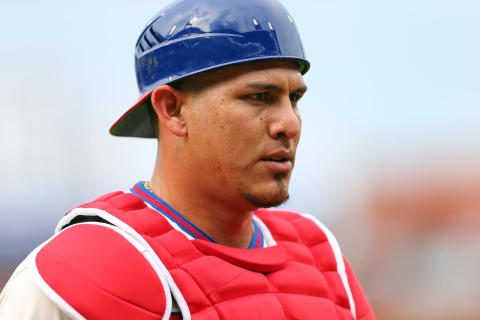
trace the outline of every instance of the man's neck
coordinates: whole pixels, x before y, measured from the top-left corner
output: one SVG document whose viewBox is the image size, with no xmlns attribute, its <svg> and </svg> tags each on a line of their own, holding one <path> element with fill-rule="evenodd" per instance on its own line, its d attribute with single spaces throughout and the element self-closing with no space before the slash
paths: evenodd
<svg viewBox="0 0 480 320">
<path fill-rule="evenodd" d="M 239 248 L 247 248 L 251 241 L 253 235 L 254 229 L 252 221 L 252 211 L 248 209 L 239 210 L 239 206 L 235 206 L 220 199 L 209 198 L 191 185 L 184 186 L 181 182 L 187 180 L 183 179 L 179 179 L 180 183 L 169 183 L 163 179 L 161 175 L 154 174 L 149 184 L 151 191 L 171 206 L 218 243 L 224 245 Z"/>
</svg>

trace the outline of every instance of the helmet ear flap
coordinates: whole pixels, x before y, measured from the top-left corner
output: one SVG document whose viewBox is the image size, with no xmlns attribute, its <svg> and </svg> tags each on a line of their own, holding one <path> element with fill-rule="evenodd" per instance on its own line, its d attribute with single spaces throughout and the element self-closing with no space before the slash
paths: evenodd
<svg viewBox="0 0 480 320">
<path fill-rule="evenodd" d="M 281 59 L 294 61 L 303 75 L 307 72 L 310 65 L 304 54 L 303 46 L 294 22 L 287 10 L 276 0 L 179 0 L 169 6 L 153 19 L 145 28 L 137 41 L 135 53 L 135 66 L 138 86 L 141 94 L 148 94 L 161 85 L 175 83 L 179 80 L 206 71 L 230 65 L 262 60 Z M 146 109 L 142 113 L 145 117 L 136 117 L 137 113 L 131 109 L 114 124 L 110 131 L 113 135 L 143 137 L 156 137 L 147 101 L 136 102 L 136 107 Z M 137 127 L 143 127 L 140 131 Z"/>
</svg>

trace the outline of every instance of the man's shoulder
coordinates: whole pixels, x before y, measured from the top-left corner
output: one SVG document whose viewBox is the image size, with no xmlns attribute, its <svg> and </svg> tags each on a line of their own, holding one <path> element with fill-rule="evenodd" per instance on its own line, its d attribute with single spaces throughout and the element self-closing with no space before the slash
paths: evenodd
<svg viewBox="0 0 480 320">
<path fill-rule="evenodd" d="M 167 231 L 171 228 L 165 218 L 149 207 L 139 195 L 129 192 L 115 191 L 103 195 L 93 200 L 77 206 L 70 210 L 58 223 L 55 231 L 58 232 L 68 227 L 79 223 L 90 222 L 98 222 L 112 225 L 117 227 L 124 231 L 130 230 L 130 233 L 135 233 L 157 235 Z"/>
<path fill-rule="evenodd" d="M 70 318 L 57 307 L 54 302 L 49 299 L 38 286 L 35 281 L 34 250 L 27 258 L 22 261 L 16 269 L 0 294 L 0 319 L 41 319 L 66 320 Z"/>
<path fill-rule="evenodd" d="M 92 207 L 100 209 L 111 209 L 132 210 L 141 209 L 146 206 L 142 200 L 137 196 L 129 192 L 118 191 L 114 191 L 102 195 L 92 200 L 78 206 L 75 208 L 88 208 Z"/>
<path fill-rule="evenodd" d="M 104 310 L 105 314 L 134 314 L 134 310 L 141 308 L 147 312 L 162 315 L 171 307 L 171 298 L 168 289 L 168 284 L 162 274 L 152 266 L 145 254 L 144 246 L 126 232 L 115 226 L 105 223 L 89 222 L 72 225 L 59 232 L 41 247 L 35 257 L 35 267 L 38 273 L 37 283 L 47 296 L 57 304 L 62 310 L 71 311 L 70 306 L 85 316 L 98 314 L 97 304 L 83 304 L 88 300 L 98 301 Z M 150 296 L 156 296 L 155 300 L 143 299 Z"/>
</svg>

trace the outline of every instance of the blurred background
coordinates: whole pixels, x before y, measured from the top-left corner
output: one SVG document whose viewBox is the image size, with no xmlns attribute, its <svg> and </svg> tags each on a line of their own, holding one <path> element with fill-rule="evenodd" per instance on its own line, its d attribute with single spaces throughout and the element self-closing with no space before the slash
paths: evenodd
<svg viewBox="0 0 480 320">
<path fill-rule="evenodd" d="M 333 230 L 359 277 L 379 319 L 461 320 L 480 319 L 480 276 L 480 164 L 480 2 L 472 0 L 337 1 L 325 0 L 282 0 L 296 21 L 313 68 L 305 77 L 310 90 L 300 105 L 304 121 L 303 132 L 287 208 L 314 214 Z M 107 129 L 137 98 L 133 61 L 134 45 L 143 25 L 169 1 L 56 1 L 2 0 L 0 4 L 0 106 L 0 290 L 4 285 L 15 267 L 30 251 L 51 235 L 58 220 L 70 208 L 113 190 L 126 190 L 138 180 L 149 180 L 156 152 L 155 141 L 130 138 L 115 138 L 108 135 Z"/>
</svg>

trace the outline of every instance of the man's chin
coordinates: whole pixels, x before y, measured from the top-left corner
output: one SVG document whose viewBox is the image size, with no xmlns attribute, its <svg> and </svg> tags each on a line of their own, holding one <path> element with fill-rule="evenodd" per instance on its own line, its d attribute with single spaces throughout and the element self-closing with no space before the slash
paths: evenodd
<svg viewBox="0 0 480 320">
<path fill-rule="evenodd" d="M 252 204 L 257 208 L 266 208 L 277 207 L 284 203 L 289 199 L 289 198 L 288 194 L 287 196 L 280 199 L 267 199 L 256 197 L 248 193 L 244 195 L 245 200 Z"/>
<path fill-rule="evenodd" d="M 265 208 L 276 207 L 286 202 L 289 198 L 288 190 L 281 188 L 276 194 L 266 195 L 267 194 L 244 193 L 243 196 L 245 200 L 253 205 L 258 208 Z"/>
<path fill-rule="evenodd" d="M 254 185 L 256 188 L 241 188 L 238 189 L 239 193 L 246 201 L 252 205 L 257 208 L 266 208 L 275 207 L 279 206 L 284 203 L 289 199 L 289 179 L 284 173 L 275 175 L 274 180 L 267 183 L 255 183 Z"/>
</svg>

